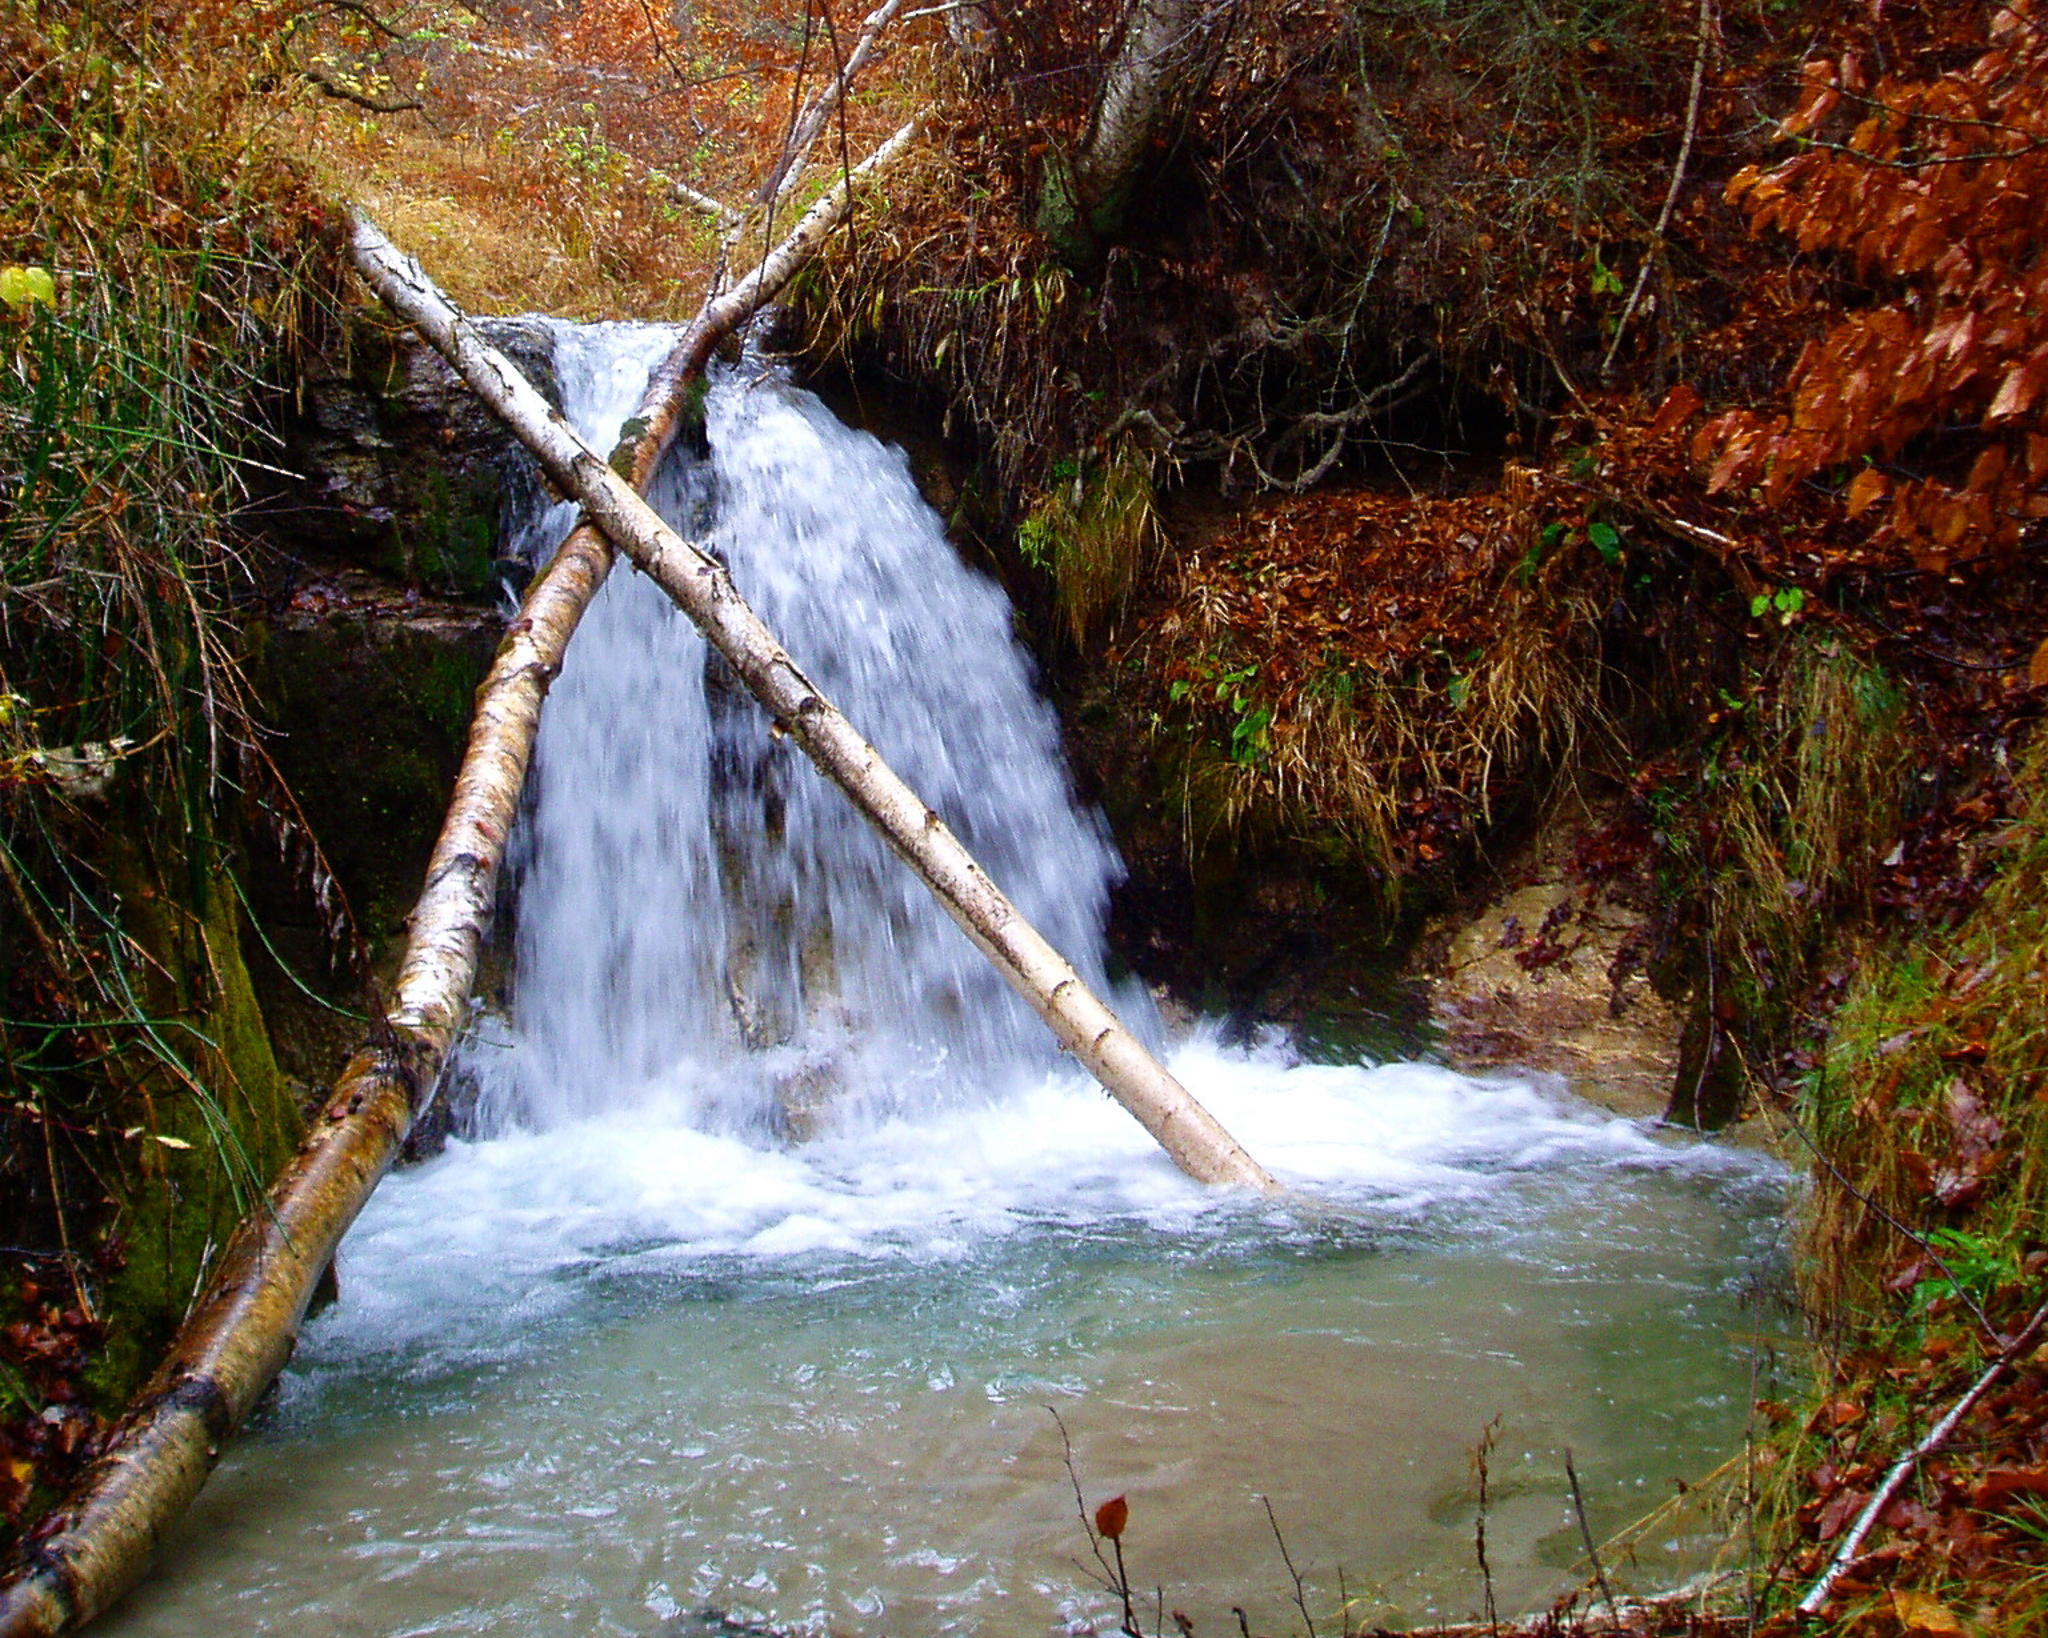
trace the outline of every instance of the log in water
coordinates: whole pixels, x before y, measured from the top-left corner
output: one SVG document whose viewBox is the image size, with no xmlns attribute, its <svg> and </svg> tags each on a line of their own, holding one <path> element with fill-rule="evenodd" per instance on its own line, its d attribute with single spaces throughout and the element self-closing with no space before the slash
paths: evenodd
<svg viewBox="0 0 2048 1638">
<path fill-rule="evenodd" d="M 1173 1071 L 1314 1210 L 1201 1189 L 1046 1044 L 1040 1027 L 868 833 L 728 685 L 691 627 L 641 578 L 617 576 L 600 597 L 552 695 L 512 869 L 516 922 L 509 1002 L 462 1050 L 470 1125 L 440 1158 L 389 1180 L 343 1247 L 340 1302 L 311 1326 L 277 1404 L 228 1459 L 157 1576 L 108 1622 L 112 1633 L 706 1633 L 758 1622 L 801 1631 L 1021 1634 L 1112 1629 L 1115 1603 L 1092 1581 L 1053 1406 L 1091 1503 L 1127 1491 L 1132 1574 L 1210 1634 L 1236 1631 L 1232 1603 L 1281 1629 L 1292 1592 L 1258 1497 L 1270 1495 L 1318 1615 L 1336 1610 L 1340 1573 L 1363 1618 L 1477 1611 L 1467 1450 L 1500 1415 L 1489 1542 L 1502 1604 L 1535 1603 L 1574 1579 L 1561 1450 L 1572 1447 L 1598 1530 L 1622 1525 L 1738 1449 L 1750 1379 L 1735 1342 L 1775 1235 L 1780 1179 L 1763 1161 L 1610 1118 L 1549 1089 L 1409 1064 L 1301 1064 L 1282 1040 L 1228 1049 L 1204 1031 L 1172 1048 Z M 665 503 L 715 540 L 743 591 L 1095 983 L 1115 854 L 1098 819 L 1069 800 L 1055 732 L 998 593 L 959 563 L 893 454 L 773 377 L 739 370 L 718 381 L 709 404 L 712 463 L 671 469 Z M 664 334 L 565 330 L 560 370 L 583 416 L 618 418 Z M 1683 1522 L 1648 1538 L 1635 1581 L 1661 1586 L 1698 1567 L 1703 1541 Z M 1124 1014 L 1156 1034 L 1143 993 L 1124 989 Z M 568 518 L 535 520 L 534 551 Z"/>
</svg>

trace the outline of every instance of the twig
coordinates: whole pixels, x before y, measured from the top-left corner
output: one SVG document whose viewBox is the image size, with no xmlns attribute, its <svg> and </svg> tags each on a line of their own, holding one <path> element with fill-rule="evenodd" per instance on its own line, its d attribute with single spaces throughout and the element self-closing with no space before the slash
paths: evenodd
<svg viewBox="0 0 2048 1638">
<path fill-rule="evenodd" d="M 692 89 L 691 83 L 683 66 L 677 62 L 668 47 L 648 0 L 640 0 L 640 8 L 647 30 L 647 36 L 661 62 L 673 76 L 682 90 Z"/>
<path fill-rule="evenodd" d="M 1743 1459 L 1744 1471 L 1743 1512 L 1744 1549 L 1744 1613 L 1746 1638 L 1754 1638 L 1758 1608 L 1756 1549 L 1756 1503 L 1757 1499 L 1756 1426 L 1761 1346 L 1763 1290 L 1758 1282 L 1753 1289 L 1758 1337 L 1749 1352 L 1749 1389 L 1745 1422 Z"/>
<path fill-rule="evenodd" d="M 1129 1579 L 1125 1568 L 1120 1535 L 1110 1538 L 1115 1553 L 1117 1590 L 1122 1604 L 1122 1619 L 1121 1630 L 1130 1638 L 1144 1638 L 1141 1627 L 1137 1623 L 1131 1597 Z"/>
<path fill-rule="evenodd" d="M 1857 1555 L 1862 1542 L 1920 1459 L 1940 1449 L 1962 1420 L 2012 1362 L 2048 1323 L 2048 1302 L 2037 1309 L 2019 1334 L 2010 1340 L 1962 1398 L 1942 1418 L 1919 1443 L 1897 1460 L 1856 1520 L 1824 1572 L 1795 1607 L 1801 1615 L 1816 1615 L 1831 1598 L 1835 1586 Z"/>
<path fill-rule="evenodd" d="M 1075 1463 L 1070 1435 L 1056 1406 L 1048 1404 L 1046 1408 L 1060 1431 L 1063 1448 L 1063 1461 L 1073 1492 L 1077 1510 L 1091 1545 L 1091 1550 L 1102 1570 L 1102 1584 L 1113 1591 L 1122 1592 L 1122 1584 L 1115 1570 L 1101 1552 L 1100 1539 L 1090 1518 Z M 1128 1617 L 1128 1599 L 1125 1593 L 1126 1611 Z M 1076 1567 L 1087 1571 L 1076 1562 Z"/>
<path fill-rule="evenodd" d="M 1568 1447 L 1565 1452 L 1565 1466 L 1576 1516 L 1584 1545 L 1593 1569 L 1596 1584 L 1599 1588 L 1611 1619 L 1617 1616 L 1617 1604 L 1599 1557 L 1591 1532 L 1571 1452 Z"/>
<path fill-rule="evenodd" d="M 1475 1519 L 1475 1551 L 1482 1576 L 1484 1613 L 1490 1633 L 1498 1631 L 1498 1616 L 1495 1592 L 1486 1547 L 1486 1519 L 1489 1500 L 1489 1468 L 1488 1459 L 1502 1426 L 1502 1417 L 1498 1414 L 1483 1428 L 1480 1440 L 1473 1453 L 1477 1482 L 1477 1507 Z"/>
<path fill-rule="evenodd" d="M 358 18 L 376 31 L 394 42 L 406 43 L 410 36 L 384 19 L 368 6 L 355 0 L 322 0 L 321 4 L 311 7 L 294 19 L 291 26 L 294 31 L 316 11 L 327 10 L 345 12 Z"/>
<path fill-rule="evenodd" d="M 1883 158 L 1849 144 L 1838 143 L 1809 137 L 1801 137 L 1804 148 L 1843 155 L 1869 167 L 1917 173 L 1934 166 L 1958 164 L 1976 164 L 2029 156 L 2048 148 L 2048 139 L 2034 139 L 2016 147 L 1902 159 Z M 1942 118 L 1915 109 L 1913 118 Z"/>
<path fill-rule="evenodd" d="M 379 114 L 391 114 L 424 109 L 425 103 L 418 98 L 380 99 L 354 89 L 339 78 L 317 64 L 301 64 L 298 72 L 325 95 Z"/>
<path fill-rule="evenodd" d="M 1653 229 L 1653 243 L 1642 263 L 1628 300 L 1619 318 L 1601 370 L 1603 380 L 1610 378 L 1622 340 L 1642 297 L 1652 266 L 1663 254 L 1665 236 L 1682 186 L 1696 137 L 1706 67 L 1715 18 L 1715 0 L 1700 0 L 1697 42 L 1684 130 L 1680 149 L 1662 207 Z"/>
<path fill-rule="evenodd" d="M 1316 1638 L 1313 1620 L 1305 1600 L 1303 1576 L 1296 1568 L 1278 1523 L 1269 1496 L 1261 1495 L 1261 1500 L 1284 1562 L 1294 1584 L 1296 1605 L 1304 1617 L 1308 1638 Z"/>
<path fill-rule="evenodd" d="M 763 185 L 759 198 L 770 206 L 789 192 L 802 171 L 809 151 L 849 85 L 871 56 L 878 38 L 897 13 L 903 0 L 887 0 L 863 22 L 863 30 L 840 66 L 797 117 L 788 136 L 783 154 Z"/>
</svg>

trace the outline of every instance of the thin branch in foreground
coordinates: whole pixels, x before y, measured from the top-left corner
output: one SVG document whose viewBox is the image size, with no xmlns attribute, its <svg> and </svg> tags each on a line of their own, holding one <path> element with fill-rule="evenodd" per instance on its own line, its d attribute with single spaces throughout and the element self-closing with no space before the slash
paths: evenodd
<svg viewBox="0 0 2048 1638">
<path fill-rule="evenodd" d="M 1115 1571 L 1101 1551 L 1100 1540 L 1089 1514 L 1075 1461 L 1070 1434 L 1056 1406 L 1049 1404 L 1045 1407 L 1059 1429 L 1062 1442 L 1063 1462 L 1073 1493 L 1078 1515 L 1091 1545 L 1091 1550 L 1101 1569 L 1099 1577 L 1075 1560 L 1076 1567 L 1112 1592 L 1122 1592 Z"/>
<path fill-rule="evenodd" d="M 1260 1499 L 1263 1505 L 1273 1534 L 1294 1587 L 1294 1602 L 1302 1614 L 1309 1638 L 1315 1638 L 1314 1622 L 1306 1603 L 1304 1578 L 1293 1562 L 1290 1551 L 1280 1528 L 1269 1495 L 1261 1495 Z"/>
<path fill-rule="evenodd" d="M 1594 1542 L 1571 1452 L 1568 1447 L 1565 1452 L 1565 1467 L 1575 1514 L 1587 1555 L 1591 1563 L 1596 1584 L 1611 1615 L 1616 1611 L 1617 1605 Z"/>
<path fill-rule="evenodd" d="M 1653 263 L 1663 257 L 1666 233 L 1683 184 L 1696 138 L 1710 43 L 1718 21 L 1717 0 L 1700 0 L 1696 48 L 1682 141 L 1664 201 L 1652 232 L 1653 244 L 1642 263 L 1628 299 L 1620 315 L 1601 370 L 1603 380 L 1610 379 L 1622 341 L 1642 297 Z"/>
<path fill-rule="evenodd" d="M 2018 1334 L 2009 1340 L 1970 1388 L 1927 1434 L 1895 1462 L 1844 1538 L 1823 1574 L 1795 1606 L 1800 1614 L 1810 1617 L 1818 1614 L 1830 1600 L 1836 1585 L 1857 1557 L 1864 1538 L 1890 1504 L 1909 1475 L 1925 1457 L 1941 1449 L 1963 1419 L 2017 1357 L 2028 1349 L 2048 1324 L 2048 1303 L 2041 1305 Z"/>
<path fill-rule="evenodd" d="M 1477 1490 L 1475 1521 L 1475 1552 L 1482 1579 L 1484 1616 L 1490 1630 L 1498 1629 L 1498 1611 L 1486 1540 L 1486 1522 L 1489 1503 L 1489 1458 L 1497 1442 L 1503 1423 L 1503 1416 L 1497 1415 L 1485 1425 L 1473 1453 Z"/>
</svg>

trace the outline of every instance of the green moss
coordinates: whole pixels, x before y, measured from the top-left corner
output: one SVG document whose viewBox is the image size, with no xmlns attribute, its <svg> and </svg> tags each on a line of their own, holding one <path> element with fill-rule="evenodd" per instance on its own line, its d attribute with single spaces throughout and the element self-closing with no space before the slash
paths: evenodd
<svg viewBox="0 0 2048 1638">
<path fill-rule="evenodd" d="M 498 490 L 472 485 L 452 488 L 443 468 L 430 468 L 423 508 L 421 534 L 412 544 L 414 577 L 458 597 L 477 598 L 494 584 L 493 547 L 498 536 Z"/>
<path fill-rule="evenodd" d="M 686 383 L 679 413 L 679 436 L 686 436 L 695 444 L 701 444 L 706 428 L 706 406 L 708 401 L 709 381 L 700 371 Z"/>
<path fill-rule="evenodd" d="M 138 978 L 144 1048 L 124 1059 L 116 1124 L 122 1134 L 112 1192 L 117 1202 L 114 1229 L 126 1255 L 101 1290 L 108 1340 L 85 1375 L 88 1388 L 102 1409 L 113 1410 L 132 1391 L 180 1323 L 222 1246 L 300 1141 L 302 1118 L 291 1086 L 278 1069 L 244 955 L 239 898 L 219 868 L 205 876 L 200 904 L 189 903 L 159 864 L 138 847 L 121 847 L 116 864 L 124 928 L 148 959 Z"/>
<path fill-rule="evenodd" d="M 498 536 L 500 496 L 496 487 L 465 483 L 451 484 L 447 471 L 435 463 L 424 467 L 423 490 L 419 497 L 417 523 L 407 528 L 393 521 L 369 556 L 379 572 L 396 581 L 427 587 L 439 594 L 475 601 L 484 597 L 495 587 L 494 548 Z"/>
<path fill-rule="evenodd" d="M 487 669 L 499 635 L 495 623 L 481 618 L 468 630 L 417 630 L 387 622 L 347 619 L 270 632 L 254 670 L 267 717 L 283 729 L 271 752 L 310 822 L 372 948 L 396 931 L 415 900 L 466 739 L 475 689 Z"/>
<path fill-rule="evenodd" d="M 413 703 L 447 741 L 459 744 L 465 741 L 475 702 L 475 693 L 481 678 L 474 649 L 438 645 L 427 648 L 415 673 L 410 691 Z"/>
</svg>

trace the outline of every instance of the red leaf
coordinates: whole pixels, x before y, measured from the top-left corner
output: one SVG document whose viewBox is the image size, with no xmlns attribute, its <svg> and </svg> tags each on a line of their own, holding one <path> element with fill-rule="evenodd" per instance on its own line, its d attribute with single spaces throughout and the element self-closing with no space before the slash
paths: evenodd
<svg viewBox="0 0 2048 1638">
<path fill-rule="evenodd" d="M 1971 1493 L 1971 1504 L 1980 1509 L 1991 1509 L 2012 1495 L 2048 1495 L 2048 1465 L 2027 1469 L 2005 1467 L 1986 1470 L 1978 1480 Z"/>
<path fill-rule="evenodd" d="M 1702 405 L 1701 395 L 1689 385 L 1681 383 L 1666 394 L 1646 431 L 1647 436 L 1653 438 L 1661 437 L 1683 425 Z"/>
<path fill-rule="evenodd" d="M 1121 1494 L 1100 1504 L 1095 1513 L 1095 1526 L 1100 1535 L 1112 1541 L 1118 1540 L 1123 1532 L 1128 1519 L 1129 1510 L 1126 1497 Z"/>
<path fill-rule="evenodd" d="M 1860 1512 L 1869 1499 L 1869 1492 L 1845 1488 L 1832 1496 L 1822 1511 L 1816 1525 L 1816 1539 L 1824 1543 L 1833 1538 Z"/>
<path fill-rule="evenodd" d="M 1889 479 L 1881 469 L 1870 467 L 1863 470 L 1849 484 L 1846 492 L 1847 516 L 1854 518 L 1884 497 L 1889 488 Z"/>
</svg>

